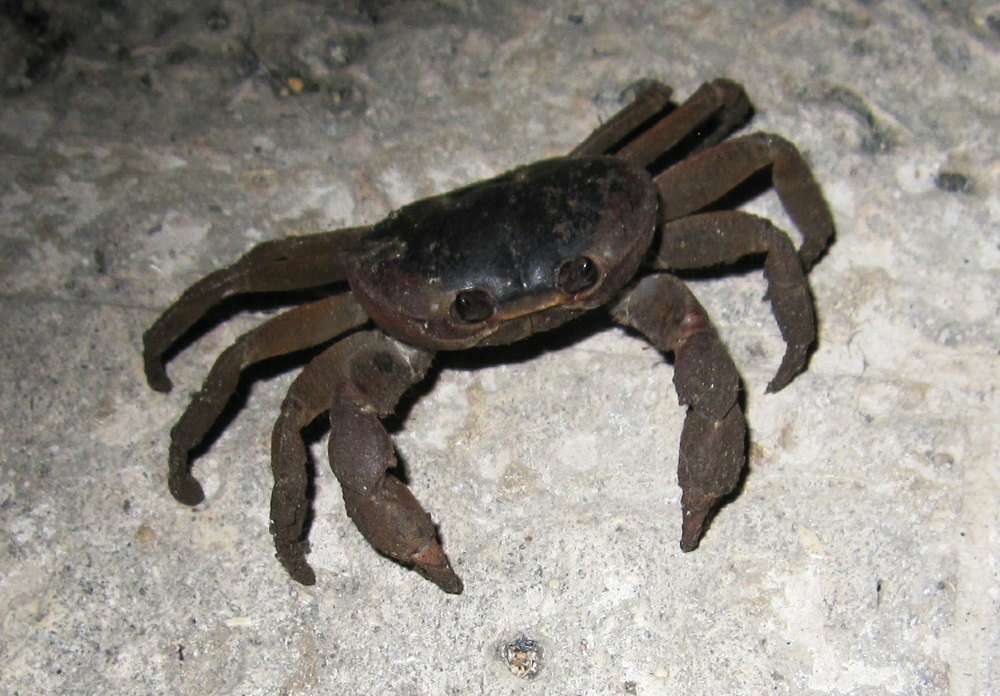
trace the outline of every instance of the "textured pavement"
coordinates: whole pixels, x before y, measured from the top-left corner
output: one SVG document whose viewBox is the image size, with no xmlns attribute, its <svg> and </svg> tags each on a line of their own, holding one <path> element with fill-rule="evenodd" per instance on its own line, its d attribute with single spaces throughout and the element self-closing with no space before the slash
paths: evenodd
<svg viewBox="0 0 1000 696">
<path fill-rule="evenodd" d="M 160 1 L 9 4 L 0 20 L 0 580 L 0 693 L 7 694 L 681 694 L 1000 694 L 1000 221 L 1000 10 L 990 3 L 917 1 L 655 2 L 221 2 L 216 5 Z M 677 447 L 682 421 L 668 362 L 639 338 L 599 322 L 584 322 L 507 351 L 441 356 L 394 434 L 410 486 L 434 518 L 466 592 L 453 597 L 372 550 L 347 518 L 318 427 L 312 553 L 318 584 L 297 586 L 274 559 L 268 527 L 270 431 L 296 361 L 252 370 L 225 427 L 194 466 L 208 499 L 192 510 L 169 497 L 165 473 L 169 431 L 220 351 L 275 308 L 237 307 L 170 361 L 175 390 L 164 396 L 145 387 L 140 351 L 142 332 L 185 287 L 265 239 L 376 222 L 399 205 L 568 150 L 622 105 L 622 94 L 642 78 L 668 82 L 680 99 L 716 75 L 742 81 L 758 111 L 749 129 L 778 132 L 799 145 L 824 188 L 838 226 L 836 242 L 811 273 L 821 337 L 808 369 L 779 394 L 763 393 L 784 351 L 757 268 L 691 280 L 744 376 L 751 445 L 747 477 L 694 553 L 681 553 Z M 792 230 L 772 192 L 745 206 Z"/>
</svg>

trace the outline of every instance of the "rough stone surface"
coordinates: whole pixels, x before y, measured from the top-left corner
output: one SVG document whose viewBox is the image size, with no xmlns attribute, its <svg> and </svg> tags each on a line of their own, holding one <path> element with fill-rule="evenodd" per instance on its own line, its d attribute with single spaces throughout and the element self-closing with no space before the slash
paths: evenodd
<svg viewBox="0 0 1000 696">
<path fill-rule="evenodd" d="M 5 694 L 687 694 L 1000 694 L 1000 293 L 1000 12 L 993 3 L 972 1 L 728 0 L 713 3 L 558 0 L 316 3 L 297 0 L 14 2 L 0 16 L 0 635 L 0 690 Z M 778 395 L 763 394 L 783 349 L 757 270 L 694 283 L 743 373 L 752 443 L 749 469 L 739 495 L 721 510 L 697 552 L 681 553 L 676 458 L 682 416 L 663 357 L 623 330 L 574 330 L 540 338 L 506 356 L 445 356 L 395 436 L 412 488 L 432 514 L 467 591 L 453 597 L 372 551 L 349 522 L 319 438 L 312 554 L 319 584 L 307 589 L 292 582 L 273 557 L 268 531 L 269 429 L 294 370 L 257 369 L 226 429 L 196 463 L 208 500 L 189 510 L 168 496 L 164 474 L 169 430 L 218 353 L 261 315 L 247 311 L 207 332 L 168 365 L 177 387 L 167 396 L 150 392 L 141 374 L 140 334 L 186 286 L 264 239 L 376 221 L 400 204 L 569 149 L 622 104 L 622 93 L 643 77 L 669 82 L 681 98 L 715 75 L 742 81 L 758 108 L 753 128 L 775 131 L 799 144 L 823 184 L 839 225 L 837 241 L 811 274 L 822 336 L 808 370 Z M 772 193 L 747 206 L 788 226 Z"/>
</svg>

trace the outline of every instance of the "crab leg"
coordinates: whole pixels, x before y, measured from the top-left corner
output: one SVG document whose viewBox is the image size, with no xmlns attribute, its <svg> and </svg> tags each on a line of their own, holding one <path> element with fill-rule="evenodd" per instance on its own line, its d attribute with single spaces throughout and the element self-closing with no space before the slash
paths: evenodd
<svg viewBox="0 0 1000 696">
<path fill-rule="evenodd" d="M 701 140 L 696 148 L 695 152 L 713 145 L 723 139 L 735 127 L 745 120 L 750 111 L 750 103 L 742 87 L 731 80 L 717 79 L 703 85 L 675 110 L 627 143 L 614 155 L 645 168 L 689 135 L 696 134 Z M 707 123 L 712 130 L 704 137 L 697 133 L 698 127 Z"/>
<path fill-rule="evenodd" d="M 717 335 L 704 309 L 690 291 L 679 279 L 665 273 L 644 277 L 612 307 L 611 314 L 615 321 L 639 330 L 661 352 L 673 352 L 675 357 L 674 382 L 680 404 L 688 406 L 681 438 L 677 477 L 682 491 L 683 517 L 681 547 L 685 552 L 697 548 L 705 523 L 720 499 L 735 489 L 745 462 L 745 421 L 738 399 L 740 381 L 736 368 Z"/>
<path fill-rule="evenodd" d="M 448 593 L 461 593 L 462 585 L 441 548 L 432 520 L 405 485 L 389 472 L 397 463 L 391 439 L 379 419 L 392 412 L 402 394 L 425 375 L 434 354 L 404 345 L 376 331 L 355 334 L 334 345 L 311 362 L 294 382 L 286 398 L 272 437 L 272 463 L 275 479 L 271 510 L 271 528 L 279 558 L 293 578 L 306 585 L 315 582 L 315 575 L 305 560 L 302 530 L 308 504 L 306 498 L 306 456 L 300 430 L 324 410 L 330 410 L 331 430 L 329 445 L 331 467 L 340 482 L 348 514 L 364 536 L 377 550 L 415 569 Z"/>
<path fill-rule="evenodd" d="M 664 109 L 669 103 L 672 92 L 671 88 L 653 80 L 642 88 L 633 101 L 622 109 L 606 122 L 596 129 L 581 143 L 569 153 L 569 157 L 581 157 L 607 154 L 627 136 L 646 121 Z"/>
<path fill-rule="evenodd" d="M 344 280 L 346 265 L 351 257 L 350 251 L 367 228 L 354 228 L 314 235 L 275 240 L 258 245 L 230 266 L 210 274 L 189 288 L 158 319 L 144 334 L 144 366 L 148 384 L 156 391 L 167 392 L 172 386 L 163 366 L 163 354 L 211 308 L 226 297 L 251 292 L 287 291 L 320 286 Z"/>
<path fill-rule="evenodd" d="M 683 160 L 655 178 L 661 194 L 662 220 L 672 220 L 686 216 L 714 202 L 759 170 L 770 166 L 773 186 L 786 210 L 803 236 L 803 243 L 798 253 L 803 266 L 807 271 L 827 246 L 834 233 L 833 219 L 821 191 L 804 159 L 794 145 L 779 136 L 766 133 L 756 133 L 721 143 Z"/>
<path fill-rule="evenodd" d="M 168 482 L 171 493 L 180 502 L 190 505 L 199 504 L 205 498 L 200 484 L 189 472 L 189 452 L 199 444 L 216 421 L 236 389 L 241 371 L 250 365 L 268 358 L 286 354 L 321 344 L 368 321 L 368 317 L 350 293 L 330 297 L 286 311 L 245 334 L 219 356 L 203 384 L 171 432 Z"/>
<path fill-rule="evenodd" d="M 719 211 L 686 217 L 663 225 L 661 243 L 653 266 L 665 270 L 695 269 L 734 262 L 747 255 L 765 253 L 764 274 L 769 286 L 764 299 L 769 300 L 786 345 L 786 351 L 779 369 L 767 386 L 767 392 L 780 391 L 803 368 L 817 334 L 812 299 L 803 269 L 790 238 L 766 219 L 741 211 Z"/>
</svg>

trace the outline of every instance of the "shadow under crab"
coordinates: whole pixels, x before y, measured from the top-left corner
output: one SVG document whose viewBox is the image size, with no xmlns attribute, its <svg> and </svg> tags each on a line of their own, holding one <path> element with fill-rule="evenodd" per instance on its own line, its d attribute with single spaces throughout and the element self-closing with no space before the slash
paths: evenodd
<svg viewBox="0 0 1000 696">
<path fill-rule="evenodd" d="M 737 486 L 745 462 L 746 426 L 739 400 L 739 375 L 702 306 L 673 272 L 703 269 L 763 254 L 768 299 L 786 344 L 785 356 L 767 391 L 783 389 L 804 366 L 817 333 L 806 273 L 833 238 L 833 219 L 807 164 L 791 142 L 764 132 L 726 139 L 752 110 L 742 86 L 721 78 L 700 87 L 684 104 L 673 106 L 669 87 L 646 83 L 634 100 L 566 156 L 537 162 L 492 179 L 407 205 L 376 225 L 266 242 L 190 287 L 144 335 L 145 372 L 152 389 L 169 391 L 163 356 L 212 306 L 233 295 L 319 288 L 346 281 L 349 290 L 294 307 L 245 334 L 220 355 L 198 393 L 171 432 L 168 483 L 174 498 L 191 506 L 204 500 L 202 488 L 190 472 L 190 457 L 223 412 L 245 367 L 262 360 L 333 342 L 305 366 L 288 391 L 272 434 L 271 531 L 279 559 L 295 580 L 312 585 L 316 576 L 306 560 L 307 462 L 301 431 L 325 411 L 330 416 L 329 456 L 352 521 L 377 550 L 413 568 L 447 592 L 460 593 L 463 587 L 441 546 L 433 522 L 403 483 L 389 472 L 396 467 L 395 447 L 381 420 L 393 412 L 404 392 L 423 379 L 437 352 L 507 344 L 563 324 L 591 310 L 606 306 L 613 321 L 635 329 L 660 351 L 674 354 L 674 381 L 680 403 L 687 406 L 677 467 L 683 508 L 681 549 L 694 550 L 717 503 Z M 737 210 L 706 210 L 747 179 L 769 168 L 773 187 L 803 238 L 800 249 L 768 220 Z M 653 176 L 662 161 L 677 160 Z"/>
</svg>

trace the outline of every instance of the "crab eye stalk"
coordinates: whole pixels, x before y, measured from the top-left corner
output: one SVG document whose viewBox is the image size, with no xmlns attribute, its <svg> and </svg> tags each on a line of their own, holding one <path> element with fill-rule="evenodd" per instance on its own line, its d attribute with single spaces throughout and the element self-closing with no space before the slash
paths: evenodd
<svg viewBox="0 0 1000 696">
<path fill-rule="evenodd" d="M 592 260 L 584 255 L 569 260 L 563 263 L 558 270 L 556 282 L 559 289 L 568 294 L 576 294 L 590 289 L 597 283 L 600 277 L 600 271 L 598 265 Z"/>
<path fill-rule="evenodd" d="M 452 308 L 452 313 L 459 321 L 469 324 L 479 323 L 487 320 L 493 316 L 497 310 L 496 302 L 490 294 L 484 290 L 474 288 L 457 292 Z"/>
</svg>

